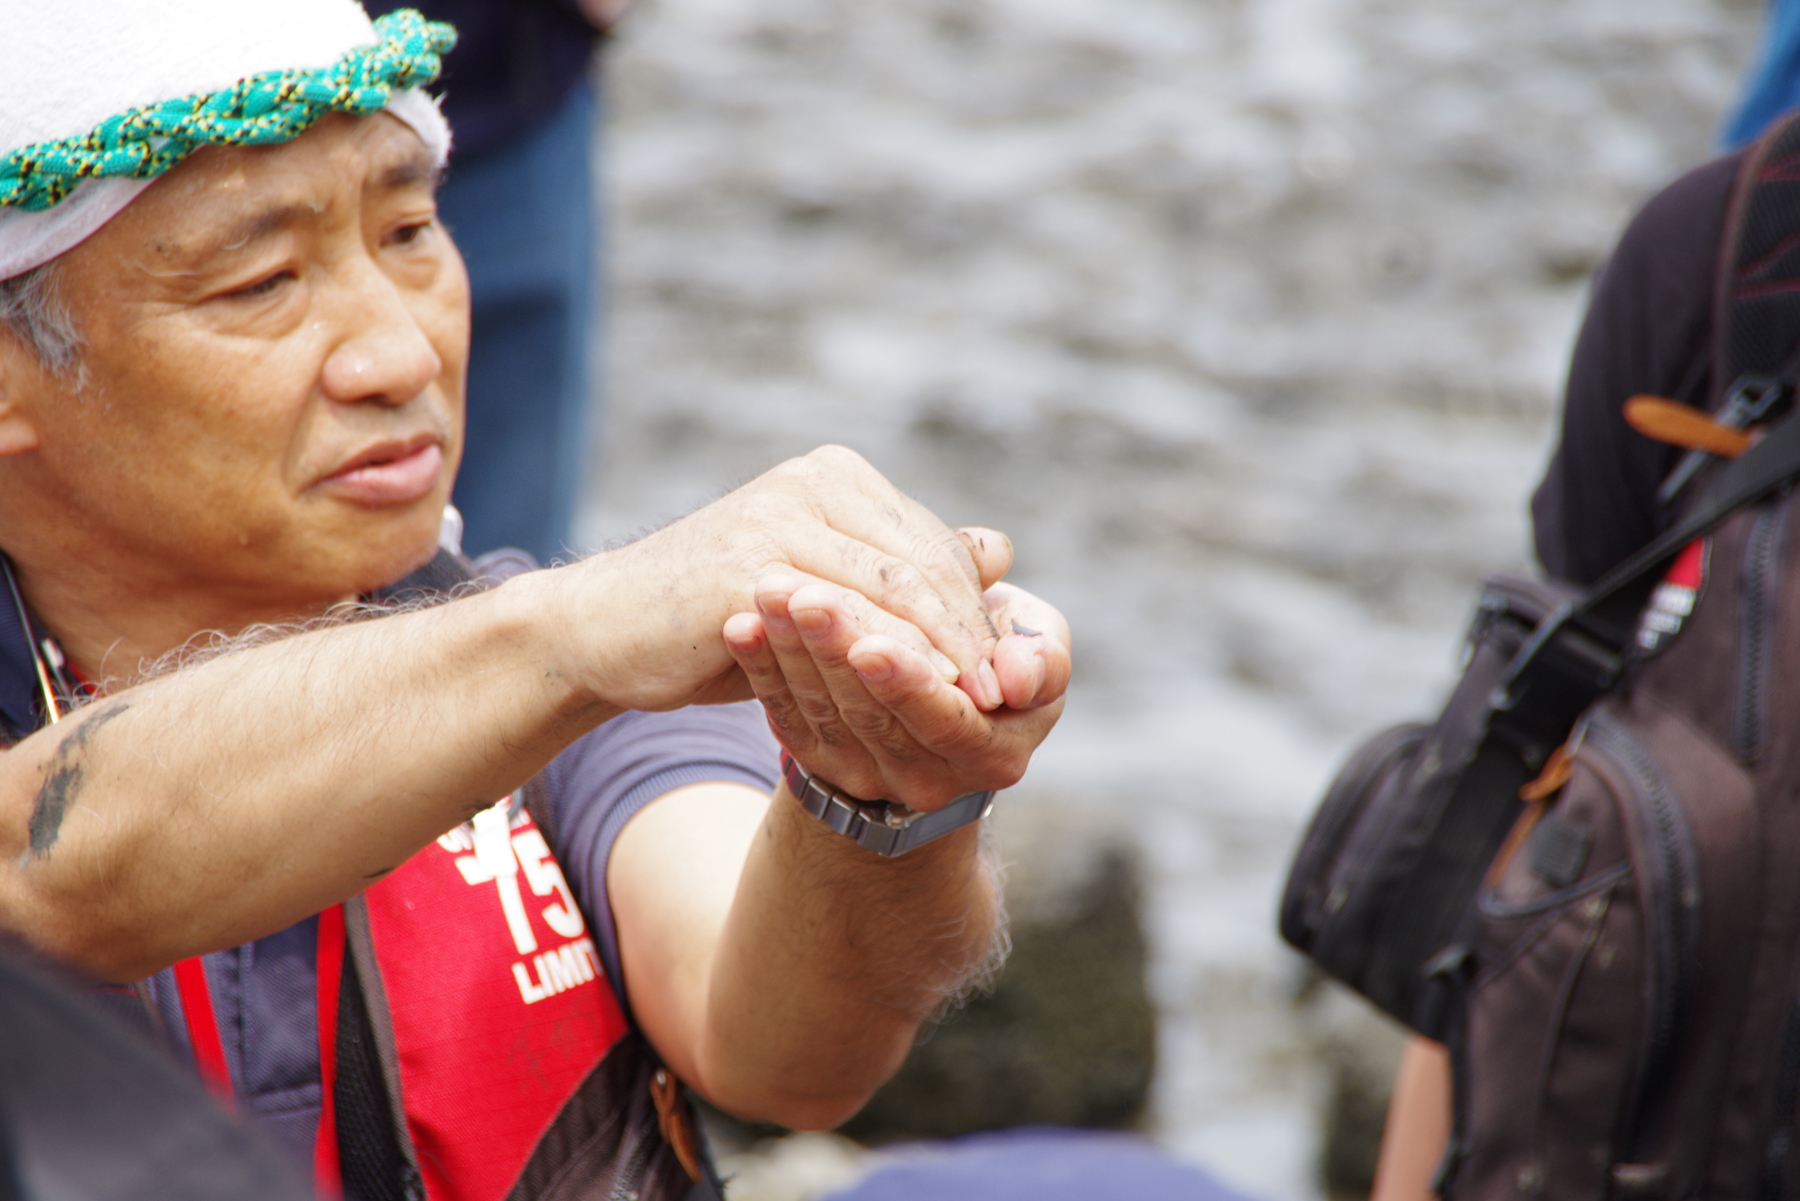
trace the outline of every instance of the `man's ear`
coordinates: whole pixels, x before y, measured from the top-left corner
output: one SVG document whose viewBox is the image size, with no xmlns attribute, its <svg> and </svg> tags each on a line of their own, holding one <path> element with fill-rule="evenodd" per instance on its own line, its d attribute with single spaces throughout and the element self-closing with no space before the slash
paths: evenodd
<svg viewBox="0 0 1800 1201">
<path fill-rule="evenodd" d="M 44 370 L 33 351 L 5 326 L 0 324 L 0 456 L 11 456 L 35 450 L 39 444 L 39 434 L 24 398 L 27 392 L 43 382 Z"/>
</svg>

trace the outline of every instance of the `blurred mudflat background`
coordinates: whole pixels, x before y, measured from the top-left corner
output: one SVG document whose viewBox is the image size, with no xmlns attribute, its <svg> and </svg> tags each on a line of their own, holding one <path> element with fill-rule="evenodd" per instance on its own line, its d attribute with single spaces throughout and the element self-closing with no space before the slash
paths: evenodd
<svg viewBox="0 0 1800 1201">
<path fill-rule="evenodd" d="M 1658 185 L 1702 159 L 1754 47 L 1756 0 L 638 0 L 607 61 L 610 314 L 604 440 L 581 529 L 592 547 L 667 521 L 779 460 L 827 441 L 851 446 L 948 520 L 1006 529 L 1019 552 L 1013 578 L 1063 606 L 1077 631 L 1077 679 L 1063 723 L 996 817 L 1002 849 L 1016 865 L 1017 988 L 936 1033 L 900 1099 L 879 1101 L 865 1138 L 950 1133 L 980 1119 L 1135 1126 L 1253 1196 L 1302 1201 L 1355 1191 L 1365 1172 L 1395 1038 L 1345 999 L 1311 984 L 1273 934 L 1274 901 L 1293 841 L 1336 760 L 1357 735 L 1436 705 L 1479 574 L 1528 562 L 1525 504 L 1548 448 L 1562 371 L 1589 280 L 1628 213 Z"/>
</svg>

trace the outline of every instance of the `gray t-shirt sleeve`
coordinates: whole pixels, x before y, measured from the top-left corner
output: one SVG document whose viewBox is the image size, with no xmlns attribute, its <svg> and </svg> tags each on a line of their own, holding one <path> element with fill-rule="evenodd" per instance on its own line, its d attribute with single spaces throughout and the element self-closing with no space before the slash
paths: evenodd
<svg viewBox="0 0 1800 1201">
<path fill-rule="evenodd" d="M 779 773 L 779 748 L 769 732 L 760 704 L 753 701 L 728 706 L 699 706 L 668 713 L 627 712 L 578 740 L 545 768 L 544 779 L 552 846 L 576 898 L 590 919 L 593 936 L 616 996 L 626 1003 L 614 921 L 606 887 L 606 866 L 615 841 L 626 822 L 648 803 L 674 789 L 695 783 L 734 782 L 772 792 Z"/>
</svg>

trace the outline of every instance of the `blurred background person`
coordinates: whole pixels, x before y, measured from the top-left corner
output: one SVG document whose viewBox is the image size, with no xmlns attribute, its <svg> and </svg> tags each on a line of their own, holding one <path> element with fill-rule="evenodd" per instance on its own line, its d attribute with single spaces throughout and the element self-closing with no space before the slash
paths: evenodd
<svg viewBox="0 0 1800 1201">
<path fill-rule="evenodd" d="M 101 988 L 48 961 L 7 932 L 0 932 L 0 1197 L 7 1201 L 248 1201 L 315 1201 L 310 1185 L 259 1134 L 236 1120 L 150 1036 L 148 1012 L 127 987 Z"/>
<path fill-rule="evenodd" d="M 473 306 L 467 409 L 467 446 L 453 497 L 465 521 L 464 544 L 473 554 L 515 545 L 546 562 L 568 555 L 573 520 L 598 425 L 601 203 L 595 181 L 601 105 L 593 80 L 598 48 L 630 0 L 373 0 L 364 6 L 372 17 L 406 7 L 457 27 L 460 39 L 445 61 L 443 109 L 454 129 L 454 153 L 437 203 L 469 267 Z"/>
<path fill-rule="evenodd" d="M 1793 0 L 1767 0 L 1760 46 L 1737 105 L 1722 128 L 1720 139 L 1722 149 L 1735 150 L 1753 141 L 1777 117 L 1800 104 L 1800 4 Z"/>
<path fill-rule="evenodd" d="M 1479 576 L 1529 563 L 1528 499 L 1547 459 L 1570 348 L 1595 272 L 1631 211 L 1705 156 L 1757 48 L 1760 0 L 1258 0 L 1239 6 L 1175 0 L 651 0 L 635 10 L 607 55 L 611 283 L 607 444 L 576 538 L 593 545 L 688 511 L 716 485 L 822 438 L 852 444 L 942 513 L 990 514 L 1018 540 L 1020 582 L 1056 599 L 1084 633 L 1082 670 L 1054 744 L 996 819 L 1019 946 L 994 998 L 937 1031 L 918 1052 L 909 1101 L 879 1097 L 862 1142 L 1025 1122 L 1134 1125 L 1247 1195 L 1294 1201 L 1365 1194 L 1400 1039 L 1338 991 L 1310 983 L 1271 928 L 1277 889 L 1299 830 L 1344 748 L 1376 724 L 1436 709 Z M 786 1139 L 762 1155 L 827 1158 L 818 1140 Z"/>
</svg>

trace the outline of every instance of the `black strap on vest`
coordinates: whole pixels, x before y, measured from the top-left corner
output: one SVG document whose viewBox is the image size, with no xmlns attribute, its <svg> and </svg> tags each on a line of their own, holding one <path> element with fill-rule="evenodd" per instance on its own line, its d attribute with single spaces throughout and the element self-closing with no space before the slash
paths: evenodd
<svg viewBox="0 0 1800 1201">
<path fill-rule="evenodd" d="M 347 938 L 337 1007 L 336 1064 L 333 1098 L 344 1201 L 422 1201 L 426 1194 L 418 1170 L 403 1148 L 396 1124 L 401 1119 L 390 1097 L 352 939 Z M 372 602 L 406 604 L 445 598 L 477 577 L 461 557 L 441 547 L 427 565 L 369 597 Z"/>
<path fill-rule="evenodd" d="M 344 955 L 336 1028 L 336 1074 L 333 1097 L 344 1201 L 422 1201 L 426 1194 L 418 1172 L 401 1147 L 357 964 L 347 939 Z"/>
</svg>

